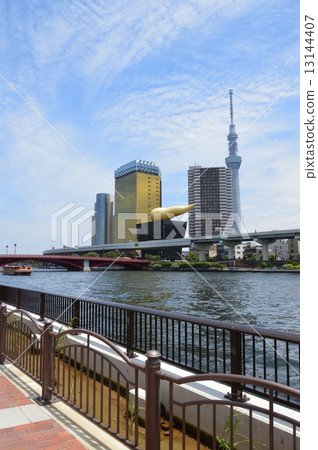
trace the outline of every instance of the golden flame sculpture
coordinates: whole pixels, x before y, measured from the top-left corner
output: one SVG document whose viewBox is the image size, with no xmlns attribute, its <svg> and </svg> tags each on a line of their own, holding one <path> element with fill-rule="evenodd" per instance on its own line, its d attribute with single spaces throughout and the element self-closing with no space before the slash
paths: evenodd
<svg viewBox="0 0 318 450">
<path fill-rule="evenodd" d="M 160 207 L 156 208 L 151 211 L 150 216 L 152 220 L 168 220 L 173 218 L 176 216 L 181 215 L 191 210 L 195 205 L 195 203 L 192 204 L 184 206 L 182 206 Z"/>
</svg>

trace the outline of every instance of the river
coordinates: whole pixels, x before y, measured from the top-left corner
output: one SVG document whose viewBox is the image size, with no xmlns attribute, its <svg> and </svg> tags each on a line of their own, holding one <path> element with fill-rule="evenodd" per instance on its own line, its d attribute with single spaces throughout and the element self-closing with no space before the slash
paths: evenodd
<svg viewBox="0 0 318 450">
<path fill-rule="evenodd" d="M 300 278 L 299 273 L 239 272 L 179 272 L 137 271 L 115 270 L 111 271 L 73 272 L 35 269 L 30 277 L 11 277 L 0 274 L 0 284 L 15 286 L 23 288 L 104 301 L 122 303 L 168 311 L 251 325 L 284 331 L 299 332 L 300 310 Z"/>
</svg>

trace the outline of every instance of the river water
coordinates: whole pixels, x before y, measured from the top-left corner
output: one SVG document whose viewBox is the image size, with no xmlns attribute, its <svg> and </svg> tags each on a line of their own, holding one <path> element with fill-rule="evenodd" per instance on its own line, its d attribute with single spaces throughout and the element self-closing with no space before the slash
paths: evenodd
<svg viewBox="0 0 318 450">
<path fill-rule="evenodd" d="M 173 312 L 192 315 L 273 329 L 282 331 L 299 332 L 300 302 L 300 278 L 299 273 L 261 272 L 178 272 L 138 271 L 115 270 L 111 271 L 73 272 L 35 269 L 30 277 L 11 277 L 0 274 L 0 284 L 72 296 L 109 302 L 123 303 Z"/>
</svg>

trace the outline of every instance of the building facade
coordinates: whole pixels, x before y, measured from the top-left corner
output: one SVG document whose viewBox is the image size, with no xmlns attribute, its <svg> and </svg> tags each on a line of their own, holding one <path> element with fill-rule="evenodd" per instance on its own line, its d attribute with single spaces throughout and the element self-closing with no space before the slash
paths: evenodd
<svg viewBox="0 0 318 450">
<path fill-rule="evenodd" d="M 138 160 L 134 160 L 118 168 L 115 172 L 115 242 L 137 241 L 137 236 L 136 225 L 145 222 L 151 221 L 151 211 L 155 208 L 161 207 L 161 200 L 162 196 L 161 189 L 161 173 L 159 167 L 153 162 Z"/>
<path fill-rule="evenodd" d="M 269 256 L 274 255 L 276 261 L 277 260 L 288 260 L 289 258 L 289 248 L 288 239 L 278 239 L 273 243 L 269 245 Z"/>
<path fill-rule="evenodd" d="M 230 169 L 224 167 L 210 168 L 203 168 L 200 166 L 190 166 L 188 172 L 188 199 L 189 203 L 195 203 L 195 207 L 189 212 L 189 237 L 195 237 L 210 236 L 222 233 L 230 233 L 232 225 L 231 221 L 232 205 L 232 173 Z"/>
<path fill-rule="evenodd" d="M 96 196 L 95 208 L 95 212 L 94 216 L 93 221 L 92 245 L 98 245 L 109 244 L 114 242 L 114 233 L 113 226 L 114 222 L 113 209 L 113 202 L 111 199 L 111 195 L 107 193 L 98 193 Z"/>
</svg>

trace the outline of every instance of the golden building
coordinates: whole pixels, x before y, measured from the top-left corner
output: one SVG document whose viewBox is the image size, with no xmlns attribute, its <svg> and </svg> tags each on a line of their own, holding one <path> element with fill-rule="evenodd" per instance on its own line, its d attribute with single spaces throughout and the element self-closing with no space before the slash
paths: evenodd
<svg viewBox="0 0 318 450">
<path fill-rule="evenodd" d="M 161 207 L 161 175 L 159 167 L 153 162 L 138 160 L 134 160 L 118 168 L 115 172 L 115 242 L 137 241 L 136 225 L 145 222 L 151 221 L 151 211 L 155 208 Z"/>
</svg>

